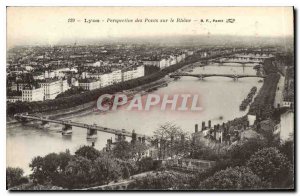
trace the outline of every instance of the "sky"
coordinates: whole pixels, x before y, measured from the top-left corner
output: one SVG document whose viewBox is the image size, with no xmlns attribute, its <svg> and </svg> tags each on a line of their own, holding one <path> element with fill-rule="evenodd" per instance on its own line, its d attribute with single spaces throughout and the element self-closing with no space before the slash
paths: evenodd
<svg viewBox="0 0 300 196">
<path fill-rule="evenodd" d="M 7 7 L 7 44 L 8 48 L 18 45 L 27 44 L 49 44 L 54 45 L 60 43 L 64 43 L 64 40 L 71 40 L 78 41 L 90 39 L 112 39 L 128 37 L 133 38 L 139 36 L 147 37 L 148 36 L 201 35 L 218 35 L 270 37 L 285 36 L 293 36 L 293 7 Z M 168 22 L 145 22 L 145 19 L 168 19 Z M 120 22 L 122 23 L 110 22 L 114 19 L 132 19 L 133 22 Z M 85 23 L 85 19 L 95 19 L 101 22 Z M 176 22 L 177 18 L 190 20 L 192 22 Z M 226 23 L 226 19 L 235 19 L 234 23 Z M 74 18 L 76 22 L 68 22 L 68 20 Z M 223 22 L 213 22 L 214 18 L 216 20 L 223 20 Z M 142 19 L 142 22 L 135 22 L 137 18 Z M 174 18 L 174 23 L 169 20 Z"/>
</svg>

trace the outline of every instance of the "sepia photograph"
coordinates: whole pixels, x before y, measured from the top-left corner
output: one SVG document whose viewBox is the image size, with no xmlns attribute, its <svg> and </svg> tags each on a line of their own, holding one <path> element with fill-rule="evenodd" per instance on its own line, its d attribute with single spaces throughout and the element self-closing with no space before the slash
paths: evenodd
<svg viewBox="0 0 300 196">
<path fill-rule="evenodd" d="M 295 66 L 294 6 L 267 7 L 171 7 L 130 7 L 110 6 L 106 7 L 32 6 L 6 6 L 6 190 L 13 191 L 195 191 L 295 191 Z"/>
</svg>

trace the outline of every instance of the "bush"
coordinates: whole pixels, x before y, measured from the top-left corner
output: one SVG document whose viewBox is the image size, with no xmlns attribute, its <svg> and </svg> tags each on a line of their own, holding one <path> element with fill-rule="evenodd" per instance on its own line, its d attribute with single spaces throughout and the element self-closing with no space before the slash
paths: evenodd
<svg viewBox="0 0 300 196">
<path fill-rule="evenodd" d="M 87 146 L 83 146 L 76 151 L 74 156 L 68 153 L 70 152 L 55 154 L 57 153 L 51 153 L 43 157 L 35 157 L 30 164 L 30 166 L 33 172 L 30 176 L 34 183 L 34 184 L 47 185 L 51 185 L 71 189 L 103 185 L 112 181 L 116 181 L 122 178 L 126 179 L 135 174 L 137 170 L 136 164 L 132 161 L 118 159 L 106 153 L 102 153 L 92 147 Z"/>
<path fill-rule="evenodd" d="M 289 181 L 294 181 L 286 178 L 288 176 L 293 178 L 292 169 L 291 170 L 291 165 L 285 156 L 281 153 L 275 148 L 273 147 L 269 148 L 264 148 L 258 151 L 253 155 L 251 157 L 248 161 L 246 165 L 258 176 L 264 181 L 271 183 L 272 187 L 275 188 L 288 188 L 286 182 L 285 184 L 286 180 Z"/>
<path fill-rule="evenodd" d="M 259 177 L 252 172 L 249 168 L 245 167 L 237 167 L 231 168 L 231 167 L 224 170 L 222 170 L 200 183 L 199 187 L 200 189 L 217 190 L 242 190 L 253 189 L 257 189 L 261 188 L 261 181 Z"/>
<path fill-rule="evenodd" d="M 23 176 L 24 172 L 21 168 L 6 167 L 6 183 L 7 189 L 21 184 L 29 182 L 27 178 Z"/>
<path fill-rule="evenodd" d="M 173 172 L 158 172 L 154 174 L 149 174 L 146 176 L 137 179 L 133 182 L 129 184 L 128 189 L 137 190 L 168 190 L 172 189 L 173 190 L 177 190 L 186 189 L 189 183 L 190 178 L 191 180 L 191 175 Z"/>
<path fill-rule="evenodd" d="M 291 164 L 294 164 L 294 141 L 292 140 L 288 140 L 286 141 L 279 146 L 279 151 L 287 157 L 287 158 Z"/>
<path fill-rule="evenodd" d="M 233 163 L 234 161 L 234 166 L 240 166 L 245 165 L 245 164 L 247 161 L 255 152 L 264 147 L 266 147 L 265 141 L 257 138 L 253 138 L 246 141 L 242 141 L 238 143 L 230 149 L 228 153 L 229 153 L 230 158 L 229 158 Z"/>
<path fill-rule="evenodd" d="M 154 168 L 154 162 L 152 158 L 150 157 L 145 157 L 143 158 L 139 161 L 137 163 L 139 173 L 140 173 L 153 170 Z"/>
</svg>

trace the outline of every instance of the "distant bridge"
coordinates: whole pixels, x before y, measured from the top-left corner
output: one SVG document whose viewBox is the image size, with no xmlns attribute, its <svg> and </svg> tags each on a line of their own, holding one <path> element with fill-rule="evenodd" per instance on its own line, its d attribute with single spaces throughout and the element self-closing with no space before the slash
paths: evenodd
<svg viewBox="0 0 300 196">
<path fill-rule="evenodd" d="M 233 62 L 227 62 L 211 61 L 203 61 L 202 63 L 196 64 L 196 63 L 191 66 L 192 68 L 195 67 L 203 67 L 207 66 L 211 63 L 216 63 L 220 65 L 218 66 L 233 66 L 231 65 L 225 65 L 225 63 L 236 63 L 241 65 L 234 65 L 235 67 L 239 66 L 240 67 L 253 67 L 253 65 L 249 65 L 249 62 L 237 62 L 239 61 Z M 254 63 L 258 64 L 260 63 L 256 62 Z"/>
<path fill-rule="evenodd" d="M 213 60 L 209 62 L 222 64 L 229 63 L 236 63 L 244 65 L 248 64 L 252 64 L 256 63 L 257 64 L 261 63 L 261 61 L 246 61 L 232 60 L 224 60 L 226 61 L 220 60 Z"/>
<path fill-rule="evenodd" d="M 246 64 L 258 63 L 262 63 L 267 57 L 257 57 L 241 56 L 229 56 L 229 57 L 213 59 L 208 62 L 224 64 L 225 63 L 237 63 L 245 65 Z"/>
<path fill-rule="evenodd" d="M 170 77 L 173 78 L 178 78 L 182 76 L 187 76 L 194 77 L 202 79 L 209 77 L 226 77 L 231 78 L 236 80 L 237 79 L 241 78 L 254 77 L 265 78 L 264 76 L 252 75 L 246 75 L 230 74 L 196 74 L 182 73 L 178 73 L 176 74 L 171 74 Z"/>
<path fill-rule="evenodd" d="M 71 121 L 72 120 L 57 120 L 49 119 L 42 117 L 31 115 L 29 115 L 26 113 L 22 114 L 16 114 L 15 117 L 17 120 L 25 122 L 29 120 L 33 120 L 40 121 L 44 124 L 50 123 L 54 123 L 63 125 L 62 132 L 72 129 L 73 126 L 81 128 L 86 128 L 87 130 L 87 136 L 96 135 L 98 130 L 99 131 L 104 132 L 116 135 L 117 139 L 124 139 L 124 137 L 136 137 L 137 140 L 143 141 L 147 140 L 150 141 L 154 138 L 145 135 L 143 134 L 138 134 L 133 132 L 129 132 L 124 129 L 121 130 L 110 128 L 99 126 L 95 124 L 91 125 L 83 123 Z"/>
</svg>

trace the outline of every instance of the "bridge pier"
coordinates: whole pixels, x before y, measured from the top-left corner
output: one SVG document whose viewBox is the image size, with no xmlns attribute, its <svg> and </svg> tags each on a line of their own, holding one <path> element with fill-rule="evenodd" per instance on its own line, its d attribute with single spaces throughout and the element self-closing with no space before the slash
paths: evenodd
<svg viewBox="0 0 300 196">
<path fill-rule="evenodd" d="M 134 144 L 136 143 L 137 137 L 137 133 L 136 135 L 135 130 L 133 130 L 132 133 L 132 138 L 131 143 Z"/>
<path fill-rule="evenodd" d="M 42 120 L 41 125 L 45 126 L 44 125 L 48 124 L 48 122 L 47 121 L 43 121 Z"/>
<path fill-rule="evenodd" d="M 72 126 L 67 124 L 65 124 L 64 126 L 63 124 L 62 131 L 62 135 L 72 135 Z"/>
<path fill-rule="evenodd" d="M 27 118 L 17 115 L 15 115 L 15 118 L 16 120 L 21 122 L 24 123 L 28 122 Z"/>
<path fill-rule="evenodd" d="M 28 121 L 28 119 L 26 118 L 21 117 L 20 120 L 22 123 L 27 123 Z"/>
<path fill-rule="evenodd" d="M 87 139 L 96 139 L 97 137 L 97 130 L 92 128 L 87 128 Z"/>
</svg>

